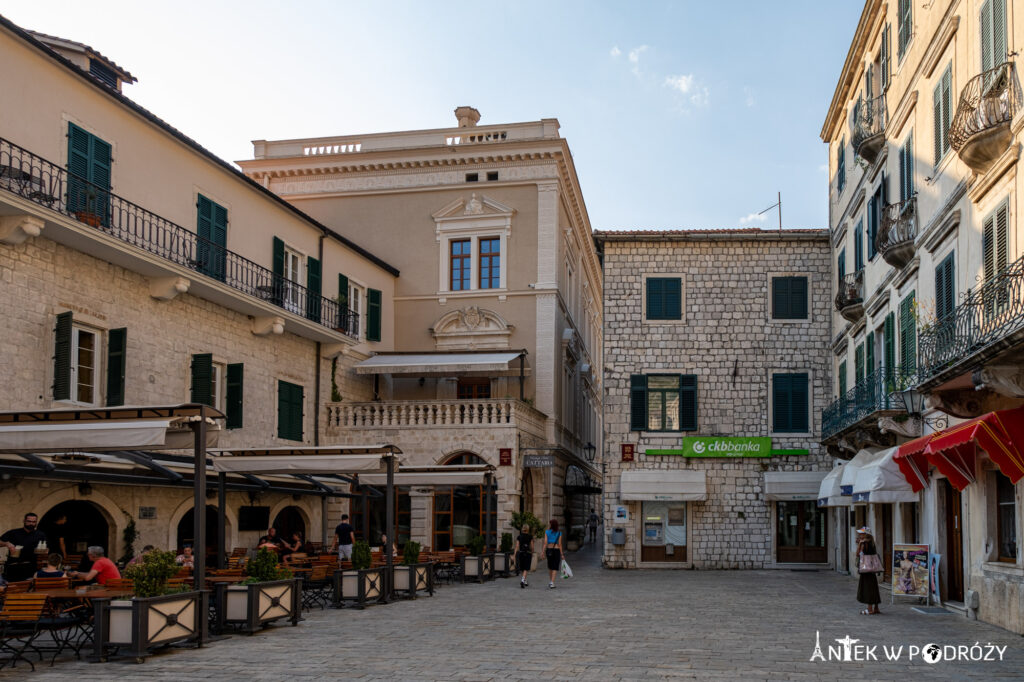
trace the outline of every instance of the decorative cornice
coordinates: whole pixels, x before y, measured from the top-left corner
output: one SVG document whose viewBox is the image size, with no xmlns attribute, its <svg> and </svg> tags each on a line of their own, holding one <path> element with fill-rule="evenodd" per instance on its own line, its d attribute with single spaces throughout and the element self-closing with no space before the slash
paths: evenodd
<svg viewBox="0 0 1024 682">
<path fill-rule="evenodd" d="M 993 164 L 989 170 L 983 175 L 975 175 L 968 193 L 972 202 L 976 204 L 991 190 L 999 179 L 1012 167 L 1018 162 L 1022 147 L 1020 143 L 1011 145 Z"/>
<path fill-rule="evenodd" d="M 865 304 L 865 310 L 870 316 L 874 317 L 889 303 L 890 297 L 890 290 L 882 284 Z"/>
<path fill-rule="evenodd" d="M 926 51 L 922 61 L 923 67 L 922 75 L 929 79 L 944 53 L 946 47 L 957 31 L 960 21 L 960 15 L 947 15 L 938 31 L 933 35 L 933 39 Z"/>
<path fill-rule="evenodd" d="M 930 253 L 934 254 L 936 250 L 946 239 L 949 235 L 957 230 L 961 221 L 961 210 L 957 209 L 947 213 L 941 223 L 933 221 L 933 227 L 922 235 L 924 239 L 921 243 L 924 248 Z"/>
<path fill-rule="evenodd" d="M 913 90 L 904 96 L 886 127 L 886 138 L 896 138 L 898 134 L 903 128 L 916 106 L 918 99 L 918 90 Z"/>
<path fill-rule="evenodd" d="M 898 275 L 895 278 L 894 285 L 897 290 L 901 289 L 918 271 L 920 263 L 920 256 L 915 255 L 913 259 L 899 271 Z"/>
</svg>

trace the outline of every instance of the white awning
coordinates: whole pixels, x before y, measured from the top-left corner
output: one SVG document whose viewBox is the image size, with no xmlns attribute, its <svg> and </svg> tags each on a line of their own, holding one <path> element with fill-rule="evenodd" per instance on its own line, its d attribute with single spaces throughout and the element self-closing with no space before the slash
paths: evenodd
<svg viewBox="0 0 1024 682">
<path fill-rule="evenodd" d="M 415 485 L 433 486 L 440 485 L 483 485 L 485 481 L 485 472 L 425 472 L 423 473 L 398 473 L 394 475 L 394 484 L 402 486 Z M 374 473 L 376 474 L 360 474 L 358 478 L 361 484 L 374 485 L 386 485 L 386 474 Z"/>
<path fill-rule="evenodd" d="M 214 470 L 218 472 L 262 474 L 340 474 L 367 471 L 379 471 L 383 468 L 382 455 L 286 455 L 218 456 L 212 457 Z"/>
<path fill-rule="evenodd" d="M 465 372 L 518 372 L 518 366 L 510 368 L 510 363 L 522 355 L 521 351 L 515 352 L 469 353 L 378 354 L 354 366 L 357 374 L 411 374 L 415 375 L 448 373 L 453 374 Z"/>
<path fill-rule="evenodd" d="M 189 428 L 179 426 L 180 418 L 114 421 L 103 420 L 91 421 L 23 423 L 0 424 L 0 451 L 30 453 L 76 450 L 95 451 L 148 449 L 191 449 L 194 444 L 194 432 Z M 219 431 L 211 427 L 207 432 L 207 447 L 215 445 Z"/>
<path fill-rule="evenodd" d="M 840 463 L 823 477 L 819 490 L 817 503 L 819 507 L 827 507 L 850 506 L 851 502 L 851 498 L 841 496 L 841 482 L 844 469 L 846 465 Z"/>
<path fill-rule="evenodd" d="M 830 472 L 822 471 L 798 472 L 765 472 L 765 500 L 785 501 L 816 500 L 823 478 Z"/>
<path fill-rule="evenodd" d="M 620 484 L 620 499 L 625 501 L 634 500 L 659 501 L 682 501 L 703 500 L 707 498 L 705 471 L 676 470 L 629 470 L 622 473 Z"/>
<path fill-rule="evenodd" d="M 873 447 L 860 450 L 848 463 L 843 466 L 843 472 L 841 482 L 841 495 L 847 497 L 852 497 L 853 493 L 853 488 L 856 478 L 857 473 L 860 468 L 874 460 L 883 450 L 882 448 Z"/>
<path fill-rule="evenodd" d="M 857 473 L 853 488 L 853 503 L 883 503 L 916 502 L 920 499 L 902 473 L 894 458 L 899 450 L 898 446 L 880 452 L 877 458 L 861 467 Z"/>
</svg>

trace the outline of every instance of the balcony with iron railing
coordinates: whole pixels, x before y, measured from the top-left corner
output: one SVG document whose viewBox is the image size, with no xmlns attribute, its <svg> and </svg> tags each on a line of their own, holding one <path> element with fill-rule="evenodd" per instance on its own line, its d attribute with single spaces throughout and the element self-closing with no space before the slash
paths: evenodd
<svg viewBox="0 0 1024 682">
<path fill-rule="evenodd" d="M 906 200 L 884 206 L 875 243 L 876 249 L 887 263 L 897 268 L 902 268 L 913 259 L 918 229 L 916 193 Z"/>
<path fill-rule="evenodd" d="M 354 338 L 359 336 L 359 315 L 335 301 L 317 294 L 279 274 L 196 234 L 68 171 L 63 168 L 0 137 L 0 187 L 41 207 L 74 219 L 101 234 L 188 270 L 190 276 L 198 275 L 218 282 L 236 291 L 300 316 L 314 323 Z"/>
<path fill-rule="evenodd" d="M 845 275 L 840 281 L 839 290 L 835 298 L 835 308 L 844 318 L 851 322 L 856 322 L 864 315 L 864 270 L 860 269 L 853 273 Z"/>
<path fill-rule="evenodd" d="M 1008 149 L 1013 138 L 1011 123 L 1021 106 L 1021 90 L 1013 62 L 1006 62 L 974 77 L 963 87 L 949 132 L 950 145 L 970 168 L 978 173 L 985 173 L 993 162 Z"/>
<path fill-rule="evenodd" d="M 918 344 L 921 381 L 926 387 L 972 368 L 1007 349 L 1024 344 L 1024 256 L 1008 266 L 977 288 L 966 292 L 962 300 L 950 314 L 921 330 L 918 335 Z"/>
<path fill-rule="evenodd" d="M 822 441 L 829 440 L 855 426 L 876 421 L 881 417 L 905 414 L 905 409 L 898 393 L 915 385 L 916 372 L 912 369 L 897 368 L 879 368 L 869 373 L 824 409 L 822 415 Z"/>
<path fill-rule="evenodd" d="M 884 132 L 888 119 L 885 94 L 871 99 L 858 101 L 851 119 L 851 145 L 855 153 L 870 164 L 876 160 L 885 140 Z"/>
</svg>

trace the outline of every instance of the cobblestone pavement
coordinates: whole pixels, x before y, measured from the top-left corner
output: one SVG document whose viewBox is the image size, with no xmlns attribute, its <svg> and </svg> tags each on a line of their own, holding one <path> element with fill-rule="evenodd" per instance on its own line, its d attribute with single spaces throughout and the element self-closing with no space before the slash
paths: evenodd
<svg viewBox="0 0 1024 682">
<path fill-rule="evenodd" d="M 655 679 L 749 680 L 1024 679 L 1024 639 L 1004 630 L 954 615 L 923 615 L 911 611 L 910 605 L 882 606 L 882 616 L 859 616 L 854 580 L 830 572 L 760 571 L 615 571 L 599 569 L 597 551 L 585 550 L 569 557 L 577 576 L 548 591 L 545 576 L 535 574 L 528 589 L 520 589 L 517 579 L 441 587 L 433 597 L 358 610 L 313 610 L 298 627 L 276 626 L 253 636 L 235 636 L 198 650 L 173 650 L 150 657 L 145 663 L 90 664 L 67 659 L 30 675 L 26 666 L 0 671 L 0 679 L 71 680 L 147 679 L 152 680 L 303 680 L 347 678 L 365 680 L 622 680 Z M 959 645 L 994 644 L 1007 647 L 1002 662 L 923 662 L 920 655 L 908 662 L 906 646 L 930 643 Z M 904 645 L 901 661 L 810 662 L 818 630 L 823 648 L 848 635 L 864 645 L 877 645 L 876 656 L 885 659 L 880 645 Z"/>
</svg>

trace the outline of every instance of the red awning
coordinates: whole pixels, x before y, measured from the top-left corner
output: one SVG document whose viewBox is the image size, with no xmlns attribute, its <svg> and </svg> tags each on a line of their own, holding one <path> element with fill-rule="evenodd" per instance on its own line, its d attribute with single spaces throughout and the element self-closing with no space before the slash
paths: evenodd
<svg viewBox="0 0 1024 682">
<path fill-rule="evenodd" d="M 918 492 L 926 487 L 929 468 L 928 457 L 923 453 L 930 441 L 938 434 L 932 433 L 908 442 L 900 446 L 898 452 L 894 458 L 899 467 L 901 472 L 911 486 L 914 492 Z"/>
<path fill-rule="evenodd" d="M 951 483 L 961 490 L 974 480 L 976 446 L 980 447 L 1015 485 L 1024 475 L 1024 406 L 1015 409 L 995 411 L 959 424 L 933 435 L 924 450 L 930 461 L 949 478 Z"/>
</svg>

